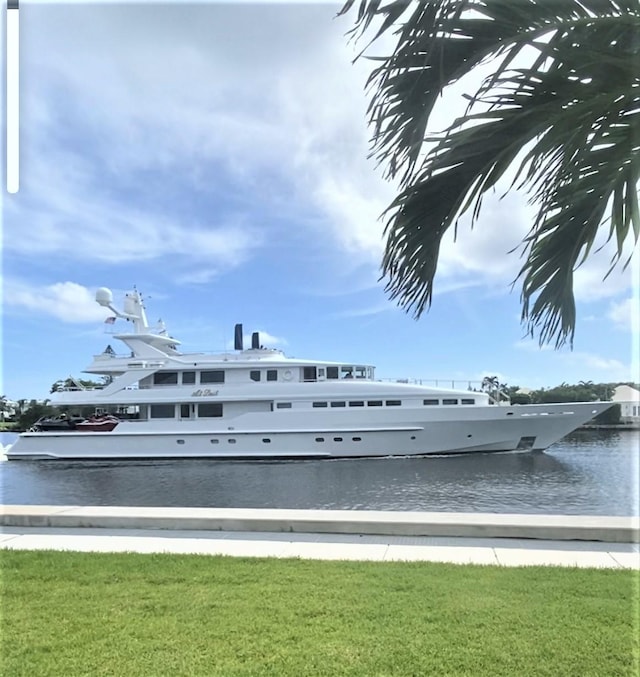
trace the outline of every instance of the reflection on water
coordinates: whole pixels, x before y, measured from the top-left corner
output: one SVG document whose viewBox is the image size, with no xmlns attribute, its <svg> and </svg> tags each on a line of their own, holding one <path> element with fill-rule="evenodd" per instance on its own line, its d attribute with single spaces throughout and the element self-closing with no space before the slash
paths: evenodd
<svg viewBox="0 0 640 677">
<path fill-rule="evenodd" d="M 0 464 L 0 499 L 2 503 L 21 504 L 249 507 L 457 511 L 629 515 L 638 513 L 638 451 L 640 440 L 638 431 L 578 431 L 542 453 L 508 453 L 445 457 L 271 462 L 212 461 L 86 462 L 5 462 Z"/>
</svg>

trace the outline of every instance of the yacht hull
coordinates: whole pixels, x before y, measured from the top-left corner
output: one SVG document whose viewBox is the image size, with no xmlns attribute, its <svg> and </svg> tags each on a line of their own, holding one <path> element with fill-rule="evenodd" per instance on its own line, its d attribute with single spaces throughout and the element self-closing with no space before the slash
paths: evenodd
<svg viewBox="0 0 640 677">
<path fill-rule="evenodd" d="M 363 416 L 358 421 L 352 417 L 278 417 L 274 422 L 273 415 L 247 414 L 220 423 L 217 427 L 203 421 L 173 421 L 172 425 L 148 421 L 123 421 L 111 432 L 25 432 L 7 452 L 8 460 L 89 460 L 202 458 L 207 459 L 277 459 L 412 456 L 543 450 L 608 407 L 612 403 L 570 403 L 546 405 L 469 407 L 465 412 L 442 411 L 420 416 L 410 410 L 394 413 L 393 417 L 382 414 Z"/>
</svg>

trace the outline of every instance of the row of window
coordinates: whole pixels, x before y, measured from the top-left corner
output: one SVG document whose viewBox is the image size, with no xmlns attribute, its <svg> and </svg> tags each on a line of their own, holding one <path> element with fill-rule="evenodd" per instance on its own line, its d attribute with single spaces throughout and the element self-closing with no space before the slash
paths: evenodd
<svg viewBox="0 0 640 677">
<path fill-rule="evenodd" d="M 179 372 L 181 375 L 181 383 L 184 385 L 196 385 L 196 371 L 185 371 L 181 372 L 173 371 L 161 371 L 153 374 L 153 385 L 177 385 L 179 382 Z M 220 384 L 225 382 L 225 374 L 224 370 L 207 370 L 199 372 L 199 384 Z"/>
<path fill-rule="evenodd" d="M 401 406 L 403 401 L 394 399 L 392 400 L 371 400 L 365 401 L 361 400 L 353 401 L 316 401 L 312 402 L 312 408 L 329 408 L 362 407 L 366 406 L 371 407 L 392 406 Z M 456 398 L 443 398 L 442 400 L 436 399 L 426 399 L 422 401 L 425 406 L 442 404 L 445 405 L 456 405 L 460 404 L 467 405 L 475 405 L 475 399 L 471 398 L 463 398 L 459 400 Z M 275 408 L 282 409 L 288 409 L 292 408 L 292 402 L 277 402 Z"/>
<path fill-rule="evenodd" d="M 206 403 L 197 403 L 195 411 L 192 407 L 195 405 L 184 404 L 180 405 L 180 414 L 181 418 L 190 418 L 192 414 L 197 412 L 197 418 L 215 418 L 223 416 L 223 405 L 219 402 L 208 402 Z M 175 417 L 175 404 L 152 404 L 149 408 L 149 417 L 154 419 L 171 418 Z"/>
<path fill-rule="evenodd" d="M 278 377 L 278 373 L 276 369 L 270 369 L 266 371 L 266 381 L 277 381 Z M 250 370 L 250 378 L 252 381 L 259 382 L 261 381 L 262 373 L 264 373 L 260 370 Z"/>
<path fill-rule="evenodd" d="M 227 438 L 227 444 L 236 444 L 237 440 L 234 438 Z M 210 439 L 210 443 L 215 445 L 220 443 L 220 440 L 217 438 Z M 358 436 L 355 436 L 351 438 L 353 442 L 358 442 L 362 441 L 362 438 Z M 319 443 L 325 442 L 325 437 L 316 437 L 315 441 Z M 271 438 L 262 438 L 262 442 L 265 444 L 271 444 Z M 333 442 L 342 442 L 344 438 L 342 437 L 333 437 Z M 184 439 L 177 439 L 176 443 L 180 445 L 186 444 Z"/>
<path fill-rule="evenodd" d="M 460 404 L 465 405 L 474 405 L 476 401 L 472 398 L 463 398 L 459 400 L 456 398 L 443 398 L 441 402 L 439 399 L 424 399 L 422 403 L 426 406 L 431 406 L 438 405 L 441 403 L 444 405 L 456 405 Z"/>
<path fill-rule="evenodd" d="M 203 402 L 195 404 L 180 404 L 180 418 L 189 418 L 197 414 L 197 418 L 214 418 L 223 416 L 223 404 L 219 402 Z M 176 405 L 172 404 L 151 404 L 149 410 L 149 418 L 174 418 Z M 312 408 L 329 408 L 361 407 L 365 407 L 365 401 L 359 400 L 355 401 L 312 401 Z M 366 401 L 366 406 L 371 407 L 392 406 L 401 406 L 402 401 L 395 400 L 372 400 Z M 442 398 L 442 405 L 456 405 L 460 403 L 464 405 L 474 405 L 476 400 L 464 398 L 460 400 L 453 398 Z M 276 409 L 292 409 L 292 402 L 276 402 Z M 441 401 L 437 399 L 424 399 L 423 405 L 438 405 Z"/>
<path fill-rule="evenodd" d="M 207 384 L 220 384 L 225 382 L 225 370 L 206 370 L 201 372 L 191 371 L 164 371 L 156 372 L 153 376 L 153 384 L 158 386 L 167 385 L 176 385 L 180 383 L 184 385 Z M 351 378 L 363 379 L 372 377 L 372 369 L 363 366 L 349 367 L 339 367 L 303 367 L 303 380 L 312 381 L 328 379 Z M 250 379 L 255 382 L 259 382 L 264 379 L 268 382 L 278 381 L 278 369 L 272 369 L 261 370 L 256 369 L 249 372 Z M 289 373 L 285 373 L 285 380 L 290 380 L 292 375 L 288 369 Z"/>
</svg>

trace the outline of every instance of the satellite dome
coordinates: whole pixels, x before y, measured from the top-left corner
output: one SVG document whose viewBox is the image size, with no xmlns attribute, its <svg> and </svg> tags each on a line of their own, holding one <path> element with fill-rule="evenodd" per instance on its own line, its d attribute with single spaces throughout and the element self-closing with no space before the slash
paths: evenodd
<svg viewBox="0 0 640 677">
<path fill-rule="evenodd" d="M 112 303 L 113 297 L 111 290 L 104 287 L 100 287 L 96 292 L 95 300 L 99 304 L 103 306 L 108 306 Z"/>
</svg>

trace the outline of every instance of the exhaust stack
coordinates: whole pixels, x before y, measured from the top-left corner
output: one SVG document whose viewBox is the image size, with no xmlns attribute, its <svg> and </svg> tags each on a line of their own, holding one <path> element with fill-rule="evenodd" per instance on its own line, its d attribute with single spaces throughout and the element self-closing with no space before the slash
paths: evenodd
<svg viewBox="0 0 640 677">
<path fill-rule="evenodd" d="M 236 324 L 234 331 L 234 349 L 239 351 L 243 350 L 243 324 Z"/>
</svg>

